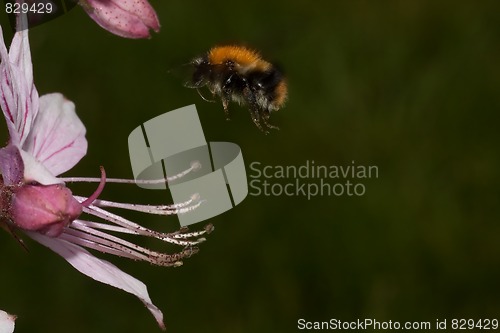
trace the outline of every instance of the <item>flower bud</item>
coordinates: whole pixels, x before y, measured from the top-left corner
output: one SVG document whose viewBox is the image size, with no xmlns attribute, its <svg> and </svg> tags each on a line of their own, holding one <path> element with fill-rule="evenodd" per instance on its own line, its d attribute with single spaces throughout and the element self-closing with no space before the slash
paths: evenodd
<svg viewBox="0 0 500 333">
<path fill-rule="evenodd" d="M 112 33 L 122 37 L 131 38 L 146 38 L 150 37 L 149 29 L 159 32 L 160 25 L 155 11 L 147 0 L 82 0 L 79 2 L 92 19 L 102 27 Z"/>
<path fill-rule="evenodd" d="M 11 200 L 8 215 L 15 226 L 23 230 L 38 232 L 50 237 L 56 237 L 60 235 L 66 227 L 82 213 L 82 205 L 73 197 L 71 192 L 68 188 L 61 184 L 47 185 L 25 185 L 14 187 L 11 194 Z"/>
</svg>

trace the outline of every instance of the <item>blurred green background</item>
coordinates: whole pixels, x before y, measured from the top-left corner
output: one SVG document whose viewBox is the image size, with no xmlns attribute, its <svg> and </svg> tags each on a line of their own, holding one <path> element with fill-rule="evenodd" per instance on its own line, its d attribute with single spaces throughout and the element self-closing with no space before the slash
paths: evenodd
<svg viewBox="0 0 500 333">
<path fill-rule="evenodd" d="M 381 321 L 431 321 L 458 318 L 500 318 L 500 153 L 499 149 L 500 71 L 500 1 L 297 1 L 275 0 L 235 1 L 152 0 L 163 28 L 149 40 L 125 40 L 100 29 L 79 7 L 58 19 L 30 30 L 35 79 L 39 94 L 59 91 L 76 104 L 78 114 L 87 127 L 88 154 L 67 176 L 98 176 L 100 164 L 105 166 L 109 177 L 131 177 L 127 143 L 128 134 L 143 122 L 165 112 L 196 102 L 207 141 L 229 141 L 240 145 L 247 166 L 256 160 L 265 165 L 300 165 L 313 160 L 318 165 L 377 165 L 379 178 L 365 181 L 365 196 L 318 196 L 313 198 L 278 196 L 248 196 L 240 206 L 210 220 L 217 228 L 198 253 L 180 268 L 163 268 L 111 257 L 105 257 L 147 284 L 153 301 L 164 311 L 168 332 L 297 332 L 297 319 L 328 321 L 333 317 L 344 321 L 371 318 Z M 0 295 L 0 308 L 18 315 L 17 332 L 160 332 L 153 318 L 135 297 L 88 279 L 46 248 L 28 240 L 28 254 L 7 233 L 0 233 L 0 247 L 3 259 Z M 253 46 L 282 67 L 288 78 L 290 93 L 288 105 L 270 118 L 281 129 L 266 136 L 255 129 L 245 108 L 232 104 L 232 121 L 226 122 L 220 103 L 205 103 L 194 90 L 184 88 L 179 77 L 167 73 L 215 45 L 235 41 Z M 163 203 L 165 193 L 109 184 L 101 198 L 146 203 Z M 131 218 L 144 225 L 165 230 L 176 230 L 177 220 L 130 214 Z M 84 194 L 93 192 L 93 186 L 72 186 L 73 192 Z M 13 33 L 4 31 L 7 42 Z M 3 125 L 2 140 L 7 138 Z"/>
</svg>

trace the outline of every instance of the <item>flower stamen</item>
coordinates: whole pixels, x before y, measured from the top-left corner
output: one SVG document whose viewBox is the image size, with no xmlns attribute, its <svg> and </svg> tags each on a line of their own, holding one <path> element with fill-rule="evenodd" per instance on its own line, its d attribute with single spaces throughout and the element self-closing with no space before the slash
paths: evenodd
<svg viewBox="0 0 500 333">
<path fill-rule="evenodd" d="M 200 200 L 200 196 L 196 193 L 197 194 L 192 195 L 190 199 L 180 203 L 168 205 L 150 205 L 132 204 L 115 202 L 104 200 L 99 199 L 94 201 L 93 204 L 98 207 L 107 207 L 123 209 L 151 214 L 162 215 L 174 215 L 186 213 L 200 206 L 204 201 Z"/>
<path fill-rule="evenodd" d="M 181 178 L 192 172 L 195 172 L 201 169 L 201 163 L 198 161 L 192 161 L 189 168 L 174 175 L 168 177 L 157 179 L 143 180 L 145 179 L 130 179 L 110 178 L 106 179 L 107 184 L 108 183 L 135 184 L 140 185 L 152 185 L 168 183 Z M 88 183 L 93 182 L 100 182 L 102 178 L 88 177 L 59 177 L 59 179 L 64 182 L 84 182 Z"/>
<path fill-rule="evenodd" d="M 161 253 L 147 249 L 130 242 L 117 237 L 94 229 L 88 226 L 88 221 L 79 220 L 75 220 L 72 225 L 61 237 L 73 243 L 90 248 L 98 251 L 132 259 L 146 261 L 161 266 L 178 266 L 182 265 L 182 259 L 189 257 L 199 250 L 195 247 L 188 247 L 179 253 L 171 254 Z"/>
</svg>

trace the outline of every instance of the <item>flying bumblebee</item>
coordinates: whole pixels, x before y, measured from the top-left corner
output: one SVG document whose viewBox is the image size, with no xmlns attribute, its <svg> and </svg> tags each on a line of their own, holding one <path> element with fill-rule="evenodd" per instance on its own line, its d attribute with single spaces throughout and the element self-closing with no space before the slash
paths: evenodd
<svg viewBox="0 0 500 333">
<path fill-rule="evenodd" d="M 226 46 L 215 46 L 204 55 L 194 58 L 190 63 L 194 69 L 186 87 L 196 88 L 205 101 L 199 89 L 206 86 L 213 96 L 217 95 L 221 98 L 226 118 L 229 119 L 229 112 L 228 103 L 232 101 L 248 106 L 253 122 L 261 131 L 268 133 L 267 129 L 279 129 L 278 127 L 270 124 L 269 120 L 271 112 L 276 111 L 283 107 L 287 99 L 288 91 L 286 81 L 283 74 L 271 63 L 263 59 L 257 51 L 239 45 L 230 45 Z"/>
</svg>

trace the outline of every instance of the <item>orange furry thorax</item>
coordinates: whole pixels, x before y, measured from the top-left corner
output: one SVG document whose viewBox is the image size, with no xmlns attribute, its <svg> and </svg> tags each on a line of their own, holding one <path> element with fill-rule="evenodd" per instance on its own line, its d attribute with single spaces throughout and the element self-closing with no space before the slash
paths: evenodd
<svg viewBox="0 0 500 333">
<path fill-rule="evenodd" d="M 219 46 L 211 49 L 208 54 L 208 59 L 211 64 L 216 65 L 220 64 L 224 64 L 229 61 L 234 62 L 235 66 L 246 70 L 253 69 L 261 70 L 265 71 L 271 67 L 271 64 L 266 61 L 262 59 L 259 53 L 253 50 L 240 46 Z"/>
</svg>

